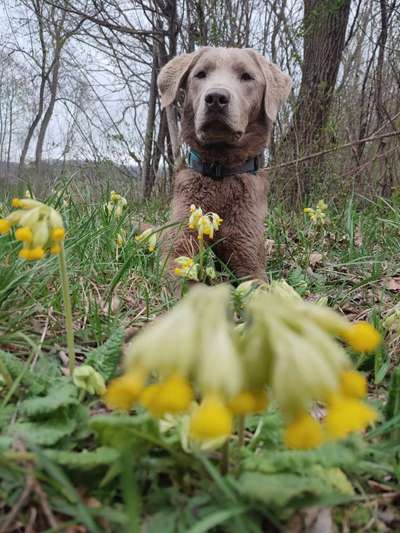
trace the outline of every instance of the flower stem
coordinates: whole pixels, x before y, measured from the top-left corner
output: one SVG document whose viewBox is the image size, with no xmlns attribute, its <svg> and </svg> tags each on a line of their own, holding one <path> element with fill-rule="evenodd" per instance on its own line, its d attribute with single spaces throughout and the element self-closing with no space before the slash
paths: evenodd
<svg viewBox="0 0 400 533">
<path fill-rule="evenodd" d="M 222 450 L 220 469 L 222 475 L 227 475 L 229 470 L 229 439 L 227 439 L 224 444 Z"/>
<path fill-rule="evenodd" d="M 204 266 L 204 242 L 202 236 L 199 240 L 199 275 L 200 281 L 204 281 L 205 277 Z"/>
<path fill-rule="evenodd" d="M 75 367 L 75 356 L 74 339 L 73 324 L 72 309 L 69 288 L 69 283 L 67 271 L 64 244 L 61 242 L 61 251 L 59 255 L 59 263 L 63 294 L 65 318 L 67 345 L 69 368 L 71 376 Z"/>
<path fill-rule="evenodd" d="M 241 415 L 238 418 L 238 441 L 239 447 L 242 447 L 244 445 L 245 437 L 245 416 Z"/>
</svg>

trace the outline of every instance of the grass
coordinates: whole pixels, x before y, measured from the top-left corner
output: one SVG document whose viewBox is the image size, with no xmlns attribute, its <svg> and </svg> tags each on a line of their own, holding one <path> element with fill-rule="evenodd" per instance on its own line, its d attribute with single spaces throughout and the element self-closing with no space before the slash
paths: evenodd
<svg viewBox="0 0 400 533">
<path fill-rule="evenodd" d="M 271 207 L 265 224 L 269 250 L 268 275 L 271 279 L 285 278 L 305 299 L 316 300 L 322 298 L 353 320 L 368 319 L 385 335 L 385 343 L 374 356 L 359 358 L 356 363 L 369 377 L 369 397 L 382 414 L 381 422 L 363 438 L 357 437 L 310 452 L 286 452 L 282 445 L 282 421 L 275 410 L 248 419 L 246 448 L 231 447 L 231 474 L 222 477 L 218 470 L 218 453 L 186 453 L 182 448 L 178 429 L 161 434 L 156 423 L 143 412 L 135 416 L 109 415 L 100 401 L 92 396 L 81 397 L 66 376 L 67 370 L 62 294 L 55 257 L 31 264 L 20 261 L 16 244 L 9 236 L 0 236 L 0 355 L 14 383 L 10 390 L 4 383 L 0 395 L 0 531 L 61 531 L 77 525 L 88 531 L 204 532 L 209 531 L 279 531 L 315 520 L 326 506 L 333 509 L 331 517 L 339 531 L 399 530 L 400 454 L 398 395 L 385 418 L 390 380 L 399 364 L 399 323 L 386 323 L 400 297 L 400 199 L 368 201 L 355 196 L 343 206 L 328 206 L 328 221 L 321 229 L 310 223 L 308 217 L 281 204 Z M 71 288 L 78 365 L 88 358 L 100 364 L 106 357 L 111 368 L 120 358 L 123 333 L 140 327 L 175 305 L 176 299 L 166 281 L 160 261 L 132 238 L 140 219 L 159 225 L 167 221 L 168 210 L 162 202 L 142 204 L 131 201 L 120 220 L 106 215 L 102 207 L 109 192 L 105 189 L 100 200 L 64 191 L 62 199 L 52 195 L 46 201 L 59 208 L 68 229 L 66 249 Z M 115 240 L 122 228 L 126 233 L 125 244 L 117 250 Z"/>
</svg>

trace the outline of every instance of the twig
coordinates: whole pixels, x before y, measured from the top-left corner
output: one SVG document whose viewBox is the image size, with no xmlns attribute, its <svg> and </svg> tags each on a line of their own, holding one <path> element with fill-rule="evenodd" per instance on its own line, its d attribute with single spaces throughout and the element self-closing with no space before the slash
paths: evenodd
<svg viewBox="0 0 400 533">
<path fill-rule="evenodd" d="M 37 350 L 31 365 L 31 369 L 32 371 L 37 362 L 42 345 L 47 334 L 47 332 L 49 324 L 49 316 L 47 316 L 45 324 L 42 333 L 41 337 L 37 346 Z"/>
<path fill-rule="evenodd" d="M 46 517 L 49 524 L 52 528 L 57 530 L 59 526 L 58 522 L 55 517 L 49 505 L 47 496 L 38 481 L 34 478 L 34 490 L 39 500 L 43 512 Z"/>
<path fill-rule="evenodd" d="M 386 138 L 400 135 L 400 131 L 396 130 L 395 132 L 386 133 L 381 135 L 368 137 L 354 141 L 338 146 L 320 151 L 300 158 L 276 165 L 265 168 L 268 170 L 274 170 L 298 164 L 308 160 L 317 158 L 330 153 L 334 152 L 360 144 L 370 142 L 372 142 Z"/>
<path fill-rule="evenodd" d="M 0 530 L 0 533 L 7 533 L 12 525 L 14 521 L 18 516 L 20 511 L 25 505 L 34 487 L 34 479 L 31 473 L 32 472 L 28 472 L 24 489 L 20 497 L 13 507 L 3 523 Z"/>
</svg>

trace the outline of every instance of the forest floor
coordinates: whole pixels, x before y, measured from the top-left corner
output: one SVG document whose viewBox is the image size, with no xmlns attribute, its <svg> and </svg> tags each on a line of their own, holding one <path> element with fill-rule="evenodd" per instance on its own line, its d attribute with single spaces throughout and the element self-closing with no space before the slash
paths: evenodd
<svg viewBox="0 0 400 533">
<path fill-rule="evenodd" d="M 327 304 L 353 320 L 370 320 L 385 338 L 377 353 L 359 358 L 355 364 L 368 376 L 368 399 L 382 415 L 378 423 L 364 434 L 311 451 L 288 451 L 282 445 L 282 420 L 273 406 L 264 413 L 248 417 L 246 425 L 246 445 L 240 448 L 232 442 L 230 472 L 223 476 L 218 469 L 218 452 L 183 450 L 179 430 L 160 431 L 158 424 L 141 410 L 132 416 L 110 413 L 97 396 L 79 392 L 68 377 L 62 294 L 56 256 L 30 263 L 18 260 L 18 246 L 11 235 L 0 236 L 0 357 L 12 379 L 11 389 L 3 379 L 0 397 L 0 531 L 143 531 L 149 533 L 225 531 L 233 532 L 290 531 L 400 531 L 400 406 L 395 404 L 385 418 L 390 382 L 400 362 L 400 307 L 396 308 L 400 293 L 400 199 L 370 201 L 356 196 L 341 207 L 328 204 L 325 224 L 314 224 L 306 213 L 293 211 L 283 204 L 270 208 L 266 222 L 269 279 L 285 279 L 305 300 L 314 301 L 325 297 Z M 45 201 L 58 208 L 67 228 L 66 248 L 78 365 L 89 357 L 117 364 L 126 332 L 138 329 L 177 303 L 165 281 L 158 251 L 150 252 L 132 237 L 140 219 L 160 226 L 167 221 L 168 210 L 160 201 L 141 205 L 130 202 L 119 219 L 103 211 L 110 191 L 104 189 L 102 199 L 72 197 L 65 189 L 61 196 L 51 195 Z M 9 212 L 9 194 L 1 200 L 0 218 Z M 119 233 L 124 243 L 115 244 Z"/>
</svg>

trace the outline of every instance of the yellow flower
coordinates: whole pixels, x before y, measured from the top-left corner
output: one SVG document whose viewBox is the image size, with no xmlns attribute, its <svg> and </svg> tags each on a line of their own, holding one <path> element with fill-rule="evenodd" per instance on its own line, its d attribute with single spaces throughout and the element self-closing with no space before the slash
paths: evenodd
<svg viewBox="0 0 400 533">
<path fill-rule="evenodd" d="M 328 207 L 328 205 L 324 202 L 325 201 L 321 199 L 321 200 L 318 201 L 317 205 L 317 209 L 322 210 L 320 211 L 325 211 Z"/>
<path fill-rule="evenodd" d="M 304 413 L 293 420 L 288 426 L 284 434 L 284 440 L 286 447 L 293 449 L 309 449 L 317 447 L 321 445 L 323 441 L 323 431 L 320 424 L 308 414 Z"/>
<path fill-rule="evenodd" d="M 21 259 L 28 260 L 30 259 L 31 251 L 29 248 L 22 248 L 19 253 L 19 256 Z"/>
<path fill-rule="evenodd" d="M 31 228 L 25 226 L 20 228 L 16 230 L 15 235 L 16 240 L 29 243 L 32 242 L 33 238 L 32 232 Z"/>
<path fill-rule="evenodd" d="M 174 271 L 176 276 L 196 281 L 198 281 L 198 273 L 199 265 L 195 264 L 193 258 L 182 256 L 175 259 L 177 266 Z"/>
<path fill-rule="evenodd" d="M 30 255 L 29 259 L 32 260 L 39 260 L 43 258 L 45 254 L 43 247 L 39 246 L 36 247 L 31 249 L 30 251 Z"/>
<path fill-rule="evenodd" d="M 324 225 L 326 220 L 326 214 L 325 212 L 328 206 L 327 205 L 323 200 L 320 200 L 317 204 L 316 209 L 314 209 L 309 207 L 303 208 L 303 212 L 308 215 L 311 221 L 316 224 Z"/>
<path fill-rule="evenodd" d="M 211 215 L 212 219 L 212 223 L 214 227 L 215 230 L 218 230 L 223 221 L 223 219 L 217 214 L 212 212 Z"/>
<path fill-rule="evenodd" d="M 206 234 L 211 240 L 214 236 L 214 231 L 218 230 L 222 222 L 222 220 L 218 214 L 211 212 L 204 215 L 201 208 L 196 208 L 196 206 L 192 204 L 190 208 L 191 214 L 189 218 L 189 223 L 188 225 L 190 229 L 198 231 L 198 239 L 202 240 Z"/>
<path fill-rule="evenodd" d="M 138 243 L 147 242 L 149 252 L 153 252 L 155 250 L 157 242 L 157 236 L 155 232 L 154 228 L 148 228 L 139 235 L 135 236 L 135 239 Z"/>
<path fill-rule="evenodd" d="M 381 337 L 379 333 L 372 325 L 365 321 L 360 321 L 351 325 L 343 332 L 342 337 L 355 351 L 364 352 L 372 352 L 378 347 L 381 341 Z"/>
<path fill-rule="evenodd" d="M 377 412 L 371 408 L 360 400 L 339 395 L 335 395 L 330 399 L 329 408 L 324 422 L 328 435 L 332 438 L 345 438 L 349 433 L 354 432 L 362 431 L 377 419 Z"/>
<path fill-rule="evenodd" d="M 18 209 L 23 207 L 22 201 L 18 198 L 13 198 L 11 204 L 13 208 L 18 208 Z"/>
<path fill-rule="evenodd" d="M 146 387 L 141 393 L 139 397 L 139 401 L 142 405 L 144 407 L 149 410 L 154 400 L 158 394 L 161 387 L 161 383 L 155 383 Z"/>
<path fill-rule="evenodd" d="M 208 236 L 212 240 L 214 236 L 214 227 L 209 215 L 203 215 L 199 220 L 197 224 L 198 234 L 198 238 L 199 240 L 203 239 L 204 235 Z"/>
<path fill-rule="evenodd" d="M 50 249 L 50 253 L 53 255 L 59 255 L 57 254 L 61 253 L 61 246 L 57 243 L 55 244 L 53 244 Z"/>
<path fill-rule="evenodd" d="M 144 388 L 147 373 L 142 367 L 137 369 L 111 381 L 103 397 L 103 400 L 108 407 L 113 409 L 130 410 L 135 402 L 138 400 Z"/>
<path fill-rule="evenodd" d="M 65 231 L 63 227 L 57 227 L 52 230 L 51 237 L 52 241 L 57 242 L 64 240 L 65 236 Z"/>
<path fill-rule="evenodd" d="M 111 191 L 110 196 L 110 200 L 105 204 L 104 208 L 108 215 L 114 215 L 117 219 L 121 217 L 124 209 L 127 205 L 127 200 L 122 196 L 114 191 Z"/>
<path fill-rule="evenodd" d="M 189 407 L 193 399 L 193 394 L 192 389 L 189 383 L 182 375 L 176 373 L 168 377 L 166 381 L 155 385 L 151 385 L 144 390 L 140 398 L 141 404 L 148 409 L 153 416 L 160 417 L 167 413 L 174 414 L 179 414 L 185 412 Z"/>
<path fill-rule="evenodd" d="M 207 394 L 200 405 L 193 413 L 190 420 L 190 435 L 196 440 L 202 441 L 214 439 L 221 437 L 229 437 L 232 431 L 233 420 L 231 412 L 216 394 Z"/>
<path fill-rule="evenodd" d="M 0 234 L 6 234 L 10 231 L 11 227 L 11 226 L 10 222 L 6 219 L 0 219 Z"/>
<path fill-rule="evenodd" d="M 348 396 L 352 398 L 361 399 L 365 397 L 367 393 L 367 382 L 364 376 L 358 372 L 353 370 L 348 370 L 341 373 L 340 378 L 340 385 L 341 391 L 343 395 Z"/>
<path fill-rule="evenodd" d="M 42 205 L 45 205 L 37 200 L 29 198 L 21 198 L 23 199 L 14 198 L 12 201 L 12 207 L 20 209 L 24 209 L 29 210 L 34 208 L 44 206 Z"/>
<path fill-rule="evenodd" d="M 119 232 L 116 236 L 116 237 L 115 241 L 117 246 L 120 247 L 123 245 L 124 241 L 124 240 L 121 234 Z"/>
<path fill-rule="evenodd" d="M 53 208 L 36 200 L 29 198 L 25 198 L 21 199 L 15 198 L 12 203 L 14 207 L 23 208 L 12 212 L 4 219 L 0 220 L 0 231 L 8 229 L 15 225 L 19 226 L 15 233 L 16 240 L 20 241 L 24 243 L 23 249 L 18 253 L 20 258 L 26 260 L 38 260 L 43 258 L 48 250 L 52 253 L 60 253 L 61 249 L 58 243 L 64 239 L 65 233 L 63 226 L 63 220 L 57 211 Z"/>
<path fill-rule="evenodd" d="M 197 208 L 193 203 L 190 207 L 191 214 L 189 220 L 189 229 L 196 229 L 198 222 L 202 216 L 203 214 L 201 207 Z"/>
<path fill-rule="evenodd" d="M 244 415 L 250 413 L 264 410 L 267 406 L 268 401 L 266 392 L 264 390 L 254 391 L 247 390 L 243 390 L 233 397 L 228 404 L 229 409 L 236 415 Z"/>
<path fill-rule="evenodd" d="M 45 253 L 43 247 L 37 246 L 39 247 L 31 248 L 22 248 L 19 253 L 19 257 L 22 259 L 31 261 L 38 260 L 42 259 L 44 257 Z"/>
</svg>

